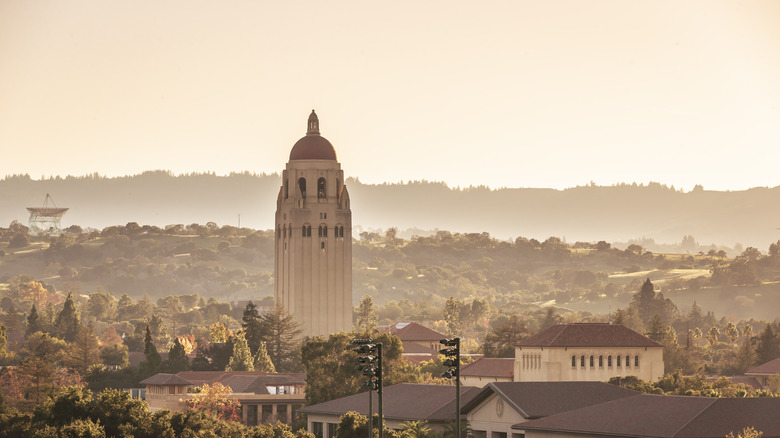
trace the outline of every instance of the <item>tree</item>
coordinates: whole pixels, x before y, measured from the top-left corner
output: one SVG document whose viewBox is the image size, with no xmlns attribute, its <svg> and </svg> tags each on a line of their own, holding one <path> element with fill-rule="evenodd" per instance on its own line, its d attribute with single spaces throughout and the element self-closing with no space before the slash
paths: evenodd
<svg viewBox="0 0 780 438">
<path fill-rule="evenodd" d="M 0 361 L 4 361 L 9 355 L 8 351 L 6 350 L 7 344 L 7 340 L 6 327 L 0 323 Z"/>
<path fill-rule="evenodd" d="M 776 334 L 771 325 L 768 323 L 757 339 L 755 351 L 757 356 L 756 359 L 758 364 L 764 364 L 776 358 L 780 357 L 780 342 Z"/>
<path fill-rule="evenodd" d="M 356 327 L 358 332 L 367 332 L 375 329 L 378 321 L 378 317 L 374 307 L 374 301 L 372 297 L 366 294 L 361 300 L 357 310 L 356 311 Z"/>
<path fill-rule="evenodd" d="M 254 362 L 245 337 L 242 331 L 237 332 L 233 348 L 233 353 L 224 371 L 254 371 Z"/>
<path fill-rule="evenodd" d="M 43 331 L 42 326 L 39 315 L 36 308 L 34 302 L 27 317 L 27 328 L 25 336 L 26 337 L 36 332 Z"/>
<path fill-rule="evenodd" d="M 201 410 L 209 414 L 214 415 L 223 420 L 228 421 L 240 421 L 240 405 L 238 401 L 230 398 L 232 391 L 230 387 L 217 382 L 212 385 L 204 384 L 198 388 L 191 399 L 186 400 L 187 409 L 197 410 Z"/>
<path fill-rule="evenodd" d="M 260 324 L 260 316 L 257 308 L 251 300 L 247 304 L 242 316 L 242 325 L 248 345 L 252 354 L 256 353 L 262 341 L 262 337 L 263 335 Z"/>
<path fill-rule="evenodd" d="M 216 322 L 209 327 L 210 338 L 211 342 L 216 343 L 223 343 L 227 341 L 232 335 L 230 331 L 225 325 L 220 322 Z"/>
<path fill-rule="evenodd" d="M 725 329 L 724 333 L 729 340 L 733 343 L 736 343 L 740 336 L 740 333 L 736 325 L 732 322 L 728 322 Z"/>
<path fill-rule="evenodd" d="M 58 336 L 68 342 L 73 342 L 79 330 L 79 319 L 77 313 L 76 306 L 71 293 L 69 293 L 66 299 L 62 309 L 57 316 L 55 324 L 55 330 Z"/>
<path fill-rule="evenodd" d="M 666 331 L 666 326 L 663 320 L 660 315 L 656 314 L 650 321 L 644 334 L 649 338 L 657 342 L 661 342 L 664 338 Z"/>
<path fill-rule="evenodd" d="M 654 315 L 659 314 L 664 321 L 670 321 L 673 315 L 677 313 L 677 308 L 671 300 L 665 299 L 662 294 L 655 292 L 652 282 L 647 278 L 641 287 L 639 291 L 636 292 L 632 298 L 631 307 L 636 308 L 642 321 L 647 324 Z"/>
<path fill-rule="evenodd" d="M 268 354 L 264 343 L 261 342 L 257 350 L 254 360 L 254 370 L 269 373 L 277 373 L 274 365 Z"/>
<path fill-rule="evenodd" d="M 733 431 L 726 435 L 726 438 L 760 438 L 764 435 L 762 431 L 757 431 L 753 426 L 745 428 L 735 436 Z"/>
<path fill-rule="evenodd" d="M 94 318 L 99 321 L 107 321 L 113 318 L 117 306 L 115 297 L 101 290 L 97 292 L 90 294 L 89 299 L 86 304 L 87 309 L 86 314 Z"/>
<path fill-rule="evenodd" d="M 146 333 L 144 343 L 144 349 L 145 359 L 139 365 L 139 374 L 145 378 L 157 374 L 161 368 L 161 358 L 153 341 L 150 327 L 147 324 L 146 329 Z"/>
<path fill-rule="evenodd" d="M 129 358 L 128 347 L 123 344 L 110 344 L 103 347 L 100 352 L 100 357 L 103 364 L 110 367 L 119 368 L 123 368 L 129 366 Z"/>
<path fill-rule="evenodd" d="M 444 319 L 446 323 L 448 336 L 459 336 L 462 330 L 461 315 L 460 316 L 461 302 L 457 298 L 449 297 L 445 303 L 444 312 Z"/>
<path fill-rule="evenodd" d="M 546 308 L 545 312 L 545 316 L 540 325 L 541 330 L 544 330 L 562 322 L 562 317 L 556 314 L 554 307 L 551 306 Z"/>
<path fill-rule="evenodd" d="M 484 343 L 484 353 L 485 357 L 514 357 L 515 351 L 515 347 L 519 341 L 528 336 L 529 331 L 525 323 L 517 317 L 519 316 L 512 314 L 507 321 L 487 334 Z"/>
<path fill-rule="evenodd" d="M 291 371 L 297 368 L 299 349 L 300 345 L 298 337 L 302 332 L 298 323 L 294 321 L 293 317 L 282 306 L 277 306 L 271 311 L 264 313 L 260 319 L 260 325 L 263 335 L 262 341 L 266 344 L 268 354 L 277 370 L 282 371 Z"/>
<path fill-rule="evenodd" d="M 710 345 L 710 346 L 714 346 L 718 341 L 719 340 L 720 332 L 717 326 L 714 326 L 708 331 L 707 336 L 707 340 Z"/>
<path fill-rule="evenodd" d="M 178 338 L 176 338 L 169 352 L 168 357 L 163 366 L 166 372 L 172 373 L 176 373 L 181 371 L 185 371 L 189 369 L 189 363 L 184 346 L 180 342 Z"/>
<path fill-rule="evenodd" d="M 432 430 L 428 426 L 426 421 L 408 421 L 400 424 L 400 428 L 401 426 L 402 437 L 407 438 L 429 438 L 432 434 Z"/>
<path fill-rule="evenodd" d="M 66 366 L 73 369 L 83 376 L 91 366 L 100 362 L 100 347 L 98 338 L 94 334 L 92 324 L 85 325 L 81 325 L 74 341 L 69 346 L 64 361 Z"/>
</svg>

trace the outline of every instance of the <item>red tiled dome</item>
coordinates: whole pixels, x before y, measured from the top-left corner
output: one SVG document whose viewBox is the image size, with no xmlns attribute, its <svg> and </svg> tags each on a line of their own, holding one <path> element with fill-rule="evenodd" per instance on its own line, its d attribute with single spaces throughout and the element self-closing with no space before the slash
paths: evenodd
<svg viewBox="0 0 780 438">
<path fill-rule="evenodd" d="M 325 138 L 320 136 L 319 129 L 319 124 L 318 117 L 313 109 L 308 121 L 307 135 L 299 140 L 293 147 L 290 154 L 290 161 L 295 160 L 337 160 L 335 150 L 331 143 Z"/>
<path fill-rule="evenodd" d="M 289 159 L 291 160 L 337 160 L 335 149 L 329 141 L 320 135 L 307 135 L 296 142 L 291 151 Z"/>
</svg>

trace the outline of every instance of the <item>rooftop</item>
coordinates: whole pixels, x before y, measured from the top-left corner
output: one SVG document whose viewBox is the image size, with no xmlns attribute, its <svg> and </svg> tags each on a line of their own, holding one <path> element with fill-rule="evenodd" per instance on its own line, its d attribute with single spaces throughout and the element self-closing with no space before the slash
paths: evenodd
<svg viewBox="0 0 780 438">
<path fill-rule="evenodd" d="M 619 400 L 638 395 L 635 391 L 602 382 L 492 382 L 485 386 L 479 394 L 469 403 L 464 403 L 461 412 L 467 412 L 473 409 L 493 394 L 498 394 L 514 409 L 526 419 L 533 419 L 543 417 L 615 400 Z"/>
<path fill-rule="evenodd" d="M 439 341 L 447 336 L 414 322 L 401 322 L 390 326 L 382 331 L 398 336 L 401 341 Z"/>
<path fill-rule="evenodd" d="M 481 358 L 473 362 L 466 365 L 461 368 L 460 373 L 461 376 L 470 377 L 498 377 L 513 378 L 514 374 L 514 358 Z"/>
<path fill-rule="evenodd" d="M 545 431 L 583 435 L 634 437 L 717 437 L 721 438 L 732 432 L 736 434 L 750 426 L 763 433 L 764 438 L 780 437 L 780 398 L 714 398 L 641 394 L 635 396 L 608 402 L 515 425 L 512 429 Z"/>
<path fill-rule="evenodd" d="M 569 324 L 558 324 L 547 329 L 518 343 L 520 347 L 642 347 L 663 347 L 662 345 L 624 326 L 608 323 L 573 323 Z"/>
<path fill-rule="evenodd" d="M 772 375 L 776 374 L 780 374 L 780 358 L 778 358 L 752 368 L 745 372 L 746 375 L 755 374 L 760 374 L 762 375 L 767 374 Z"/>
<path fill-rule="evenodd" d="M 455 387 L 447 385 L 408 384 L 402 383 L 383 388 L 383 414 L 387 419 L 410 420 L 445 421 L 453 419 L 455 409 Z M 302 408 L 298 412 L 307 413 L 341 415 L 349 411 L 355 411 L 363 415 L 368 415 L 368 392 L 363 392 L 358 394 Z M 461 386 L 461 404 L 466 403 L 478 394 L 479 388 L 467 386 Z M 378 402 L 376 392 L 372 391 L 375 407 Z"/>
</svg>

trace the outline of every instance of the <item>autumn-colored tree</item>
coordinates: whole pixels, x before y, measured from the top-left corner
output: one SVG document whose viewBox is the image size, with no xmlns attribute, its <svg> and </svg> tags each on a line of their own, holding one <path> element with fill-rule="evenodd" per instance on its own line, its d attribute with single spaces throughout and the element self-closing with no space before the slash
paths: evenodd
<svg viewBox="0 0 780 438">
<path fill-rule="evenodd" d="M 219 343 L 226 342 L 228 338 L 232 336 L 232 332 L 223 324 L 220 322 L 216 322 L 209 327 L 210 338 L 211 342 L 215 343 Z"/>
<path fill-rule="evenodd" d="M 240 421 L 240 405 L 238 401 L 230 398 L 232 391 L 230 387 L 217 382 L 212 385 L 205 384 L 197 388 L 191 399 L 185 401 L 188 409 L 197 410 L 201 410 L 209 414 L 214 415 L 223 420 L 232 421 Z"/>
<path fill-rule="evenodd" d="M 84 376 L 91 366 L 100 363 L 100 344 L 98 339 L 94 334 L 94 329 L 91 323 L 89 324 L 80 326 L 78 333 L 73 342 L 69 345 L 64 358 L 64 364 Z"/>
</svg>

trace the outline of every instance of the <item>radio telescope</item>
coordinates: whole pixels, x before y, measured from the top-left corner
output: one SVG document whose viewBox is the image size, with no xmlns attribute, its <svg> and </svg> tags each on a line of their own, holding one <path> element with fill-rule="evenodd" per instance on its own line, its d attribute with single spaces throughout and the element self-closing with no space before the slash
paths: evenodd
<svg viewBox="0 0 780 438">
<path fill-rule="evenodd" d="M 30 212 L 29 223 L 29 233 L 33 235 L 47 234 L 55 236 L 59 235 L 61 231 L 60 220 L 69 209 L 67 208 L 58 208 L 47 192 L 42 208 L 29 207 L 26 209 Z"/>
</svg>

